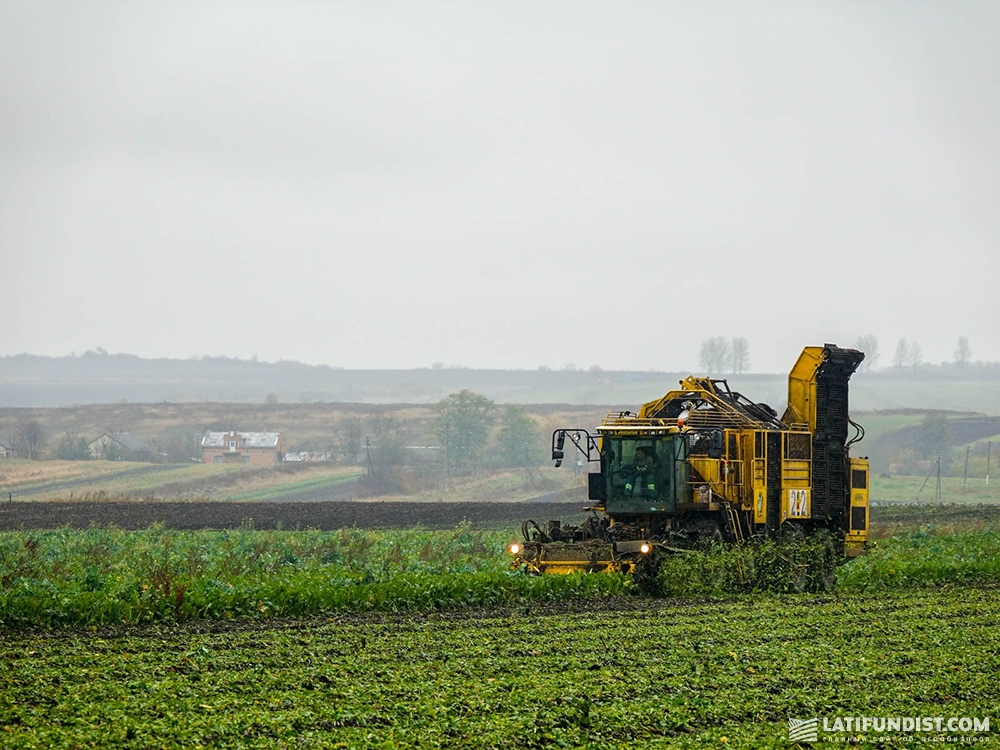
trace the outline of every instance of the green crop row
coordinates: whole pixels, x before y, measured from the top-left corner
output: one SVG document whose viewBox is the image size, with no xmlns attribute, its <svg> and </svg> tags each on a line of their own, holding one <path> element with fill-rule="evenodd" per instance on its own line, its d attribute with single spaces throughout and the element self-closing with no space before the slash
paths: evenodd
<svg viewBox="0 0 1000 750">
<path fill-rule="evenodd" d="M 653 590 L 663 596 L 723 596 L 736 594 L 765 592 L 780 593 L 802 591 L 821 591 L 830 589 L 834 583 L 836 560 L 825 538 L 788 541 L 766 541 L 734 547 L 719 544 L 706 551 L 670 555 L 663 560 Z"/>
<path fill-rule="evenodd" d="M 0 534 L 0 627 L 127 624 L 196 619 L 260 618 L 338 612 L 425 610 L 491 606 L 534 600 L 553 601 L 623 594 L 634 590 L 633 580 L 614 574 L 531 578 L 507 569 L 509 532 L 476 528 L 466 523 L 447 531 L 419 530 L 371 531 L 352 528 L 333 531 L 173 531 L 158 527 L 136 532 L 108 529 L 15 532 Z M 772 542 L 667 556 L 652 591 L 668 597 L 718 597 L 752 593 L 826 590 L 833 582 L 830 552 L 820 539 L 793 543 Z M 836 568 L 837 590 L 859 591 L 967 584 L 1000 584 L 1000 537 L 991 524 L 979 530 L 939 535 L 931 525 L 906 535 L 883 539 L 870 554 Z"/>
<path fill-rule="evenodd" d="M 600 597 L 625 594 L 631 585 L 622 575 L 590 576 L 582 573 L 564 577 L 529 577 L 503 571 L 486 572 L 446 574 L 400 574 L 387 581 L 348 583 L 320 575 L 300 573 L 265 579 L 239 579 L 225 582 L 207 578 L 176 580 L 170 587 L 152 587 L 136 579 L 117 582 L 109 591 L 88 591 L 78 586 L 63 586 L 53 582 L 22 582 L 4 591 L 0 605 L 0 624 L 11 626 L 40 626 L 138 624 L 166 620 L 253 618 L 304 616 L 335 612 L 414 611 L 507 605 L 530 601 L 554 602 L 570 599 Z"/>
<path fill-rule="evenodd" d="M 284 571 L 321 570 L 350 579 L 381 579 L 399 573 L 442 573 L 469 572 L 495 568 L 509 539 L 506 533 L 478 529 L 463 523 L 450 531 L 432 531 L 417 529 L 381 531 L 346 528 L 333 531 L 262 531 L 249 527 L 233 530 L 176 531 L 157 526 L 141 531 L 95 528 L 84 530 L 65 528 L 49 531 L 12 532 L 0 535 L 0 587 L 17 578 L 66 579 L 85 573 L 92 586 L 102 587 L 106 578 L 122 573 L 138 573 L 153 579 L 182 575 L 220 579 L 250 575 L 273 576 Z"/>
<path fill-rule="evenodd" d="M 827 589 L 836 581 L 836 590 L 868 591 L 895 588 L 929 587 L 960 584 L 1000 584 L 1000 536 L 993 522 L 985 522 L 979 530 L 953 532 L 950 526 L 938 527 L 927 525 L 915 531 L 880 540 L 868 554 L 853 559 L 831 571 L 829 552 L 821 539 L 791 542 L 769 541 L 737 547 L 718 546 L 707 552 L 675 555 L 664 559 L 654 591 L 665 596 L 724 596 L 737 594 L 770 592 L 819 591 Z"/>
<path fill-rule="evenodd" d="M 339 611 L 386 611 L 491 606 L 527 600 L 555 601 L 568 598 L 616 595 L 630 590 L 631 582 L 620 575 L 531 578 L 506 569 L 506 533 L 478 530 L 464 524 L 449 531 L 367 531 L 347 528 L 336 531 L 169 531 L 159 528 L 138 532 L 102 529 L 12 533 L 0 535 L 0 626 L 49 626 L 147 623 L 162 620 L 253 618 L 308 615 Z"/>
<path fill-rule="evenodd" d="M 991 525 L 982 530 L 946 534 L 938 533 L 935 527 L 929 525 L 911 533 L 879 540 L 877 548 L 868 555 L 854 560 L 842 568 L 838 587 L 853 590 L 867 590 L 941 586 L 959 584 L 1000 584 L 1000 535 Z"/>
<path fill-rule="evenodd" d="M 364 474 L 360 471 L 346 473 L 313 477 L 293 482 L 276 485 L 256 490 L 234 494 L 225 499 L 233 501 L 265 501 L 280 497 L 287 498 L 296 494 L 327 488 L 356 480 Z"/>
<path fill-rule="evenodd" d="M 996 747 L 997 675 L 1000 671 L 1000 643 L 993 592 L 967 587 L 801 596 L 764 595 L 719 601 L 612 600 L 608 610 L 522 607 L 468 616 L 358 616 L 206 626 L 176 624 L 106 631 L 12 632 L 0 641 L 0 746 L 15 748 L 153 747 L 398 748 L 726 748 L 787 750 L 789 718 L 877 716 L 993 717 L 991 731 L 964 738 L 929 731 L 916 738 L 845 732 L 822 738 L 816 747 L 897 748 L 930 745 Z"/>
</svg>

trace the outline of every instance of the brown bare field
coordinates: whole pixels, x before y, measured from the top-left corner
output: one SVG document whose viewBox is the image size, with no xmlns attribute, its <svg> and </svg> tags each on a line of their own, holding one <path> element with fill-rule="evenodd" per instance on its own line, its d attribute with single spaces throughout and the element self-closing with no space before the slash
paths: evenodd
<svg viewBox="0 0 1000 750">
<path fill-rule="evenodd" d="M 496 502 L 422 503 L 400 502 L 294 502 L 282 503 L 110 502 L 29 502 L 0 504 L 0 530 L 47 529 L 66 527 L 114 526 L 125 529 L 144 529 L 156 523 L 174 529 L 235 528 L 246 526 L 262 529 L 283 529 L 312 528 L 327 530 L 346 527 L 373 528 L 399 528 L 417 526 L 432 528 L 450 528 L 465 520 L 481 524 L 519 526 L 524 519 L 533 518 L 542 522 L 551 518 L 577 523 L 583 519 L 580 502 L 546 502 L 524 503 Z"/>
</svg>

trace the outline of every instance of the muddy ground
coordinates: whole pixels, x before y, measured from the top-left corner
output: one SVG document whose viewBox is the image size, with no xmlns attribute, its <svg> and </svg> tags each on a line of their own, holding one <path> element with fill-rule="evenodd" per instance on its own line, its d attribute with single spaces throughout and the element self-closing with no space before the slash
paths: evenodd
<svg viewBox="0 0 1000 750">
<path fill-rule="evenodd" d="M 125 529 L 144 529 L 156 523 L 174 529 L 237 528 L 245 524 L 261 529 L 316 528 L 326 530 L 355 526 L 361 528 L 403 528 L 407 527 L 450 528 L 465 520 L 480 524 L 520 526 L 521 521 L 531 518 L 541 523 L 552 518 L 579 525 L 585 517 L 582 508 L 586 501 L 567 501 L 568 491 L 558 491 L 524 502 L 461 502 L 349 501 L 262 502 L 76 501 L 30 501 L 0 502 L 0 531 L 27 529 L 81 528 L 114 526 Z M 928 524 L 974 525 L 996 521 L 1000 516 L 1000 506 L 939 504 L 875 504 L 871 510 L 871 522 L 882 530 Z"/>
<path fill-rule="evenodd" d="M 444 503 L 382 502 L 285 502 L 279 503 L 241 502 L 26 502 L 0 503 L 0 530 L 45 529 L 66 527 L 114 526 L 125 529 L 144 529 L 157 523 L 173 529 L 236 528 L 247 524 L 259 529 L 316 528 L 326 530 L 355 526 L 361 528 L 398 528 L 416 526 L 435 528 L 451 528 L 466 519 L 476 523 L 509 524 L 518 529 L 522 520 L 533 518 L 541 523 L 550 518 L 578 524 L 583 518 L 581 502 L 466 502 Z"/>
</svg>

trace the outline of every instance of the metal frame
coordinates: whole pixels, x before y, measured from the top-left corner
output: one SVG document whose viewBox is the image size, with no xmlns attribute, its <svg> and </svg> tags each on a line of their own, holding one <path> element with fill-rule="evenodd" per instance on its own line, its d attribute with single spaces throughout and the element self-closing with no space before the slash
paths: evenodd
<svg viewBox="0 0 1000 750">
<path fill-rule="evenodd" d="M 565 440 L 568 437 L 572 443 L 576 446 L 577 450 L 585 456 L 588 462 L 600 462 L 600 447 L 597 441 L 599 437 L 590 434 L 588 430 L 581 428 L 564 428 L 555 430 L 552 435 L 551 447 L 552 451 L 552 458 L 555 462 L 556 468 L 560 467 L 565 456 L 564 450 Z"/>
</svg>

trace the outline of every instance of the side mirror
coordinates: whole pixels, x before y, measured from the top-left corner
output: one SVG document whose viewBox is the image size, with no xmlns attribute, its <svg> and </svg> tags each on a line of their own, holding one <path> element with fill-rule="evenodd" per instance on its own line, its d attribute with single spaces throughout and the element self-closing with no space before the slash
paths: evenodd
<svg viewBox="0 0 1000 750">
<path fill-rule="evenodd" d="M 560 430 L 555 435 L 555 443 L 552 452 L 552 460 L 555 461 L 555 467 L 557 468 L 561 467 L 564 456 L 564 447 L 566 435 L 564 430 Z"/>
</svg>

